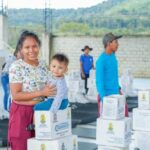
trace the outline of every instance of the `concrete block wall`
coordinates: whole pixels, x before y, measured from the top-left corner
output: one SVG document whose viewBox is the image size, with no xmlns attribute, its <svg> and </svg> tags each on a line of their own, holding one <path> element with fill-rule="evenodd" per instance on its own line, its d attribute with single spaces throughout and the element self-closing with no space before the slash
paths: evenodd
<svg viewBox="0 0 150 150">
<path fill-rule="evenodd" d="M 121 75 L 125 69 L 126 69 L 130 68 L 134 77 L 149 78 L 150 78 L 150 37 L 124 37 L 121 39 L 119 39 L 119 48 L 116 54 L 118 59 L 119 65 L 119 74 Z M 100 37 L 53 37 L 52 42 L 52 48 L 54 53 L 58 52 L 62 52 L 68 55 L 70 62 L 69 67 L 69 71 L 79 69 L 79 60 L 80 56 L 82 53 L 81 49 L 86 45 L 88 45 L 93 48 L 93 50 L 90 55 L 93 55 L 95 63 L 100 54 L 104 49 L 102 43 L 102 38 Z"/>
</svg>

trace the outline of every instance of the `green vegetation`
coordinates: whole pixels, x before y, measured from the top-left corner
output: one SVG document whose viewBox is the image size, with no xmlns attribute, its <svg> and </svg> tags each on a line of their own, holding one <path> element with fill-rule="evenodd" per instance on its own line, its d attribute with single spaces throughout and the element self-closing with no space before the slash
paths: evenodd
<svg viewBox="0 0 150 150">
<path fill-rule="evenodd" d="M 20 34 L 23 30 L 28 30 L 26 29 L 36 32 L 39 36 L 40 37 L 42 33 L 43 31 L 44 33 L 44 27 L 41 25 L 37 25 L 39 24 L 35 25 L 19 25 L 15 27 L 16 26 L 10 26 L 9 29 L 9 34 L 8 32 L 9 35 L 8 37 L 9 45 L 11 45 L 14 49 L 16 45 L 16 42 Z"/>
<path fill-rule="evenodd" d="M 99 36 L 104 34 L 107 32 L 113 32 L 117 34 L 130 35 L 134 36 L 141 35 L 146 36 L 144 35 L 150 36 L 150 0 L 107 0 L 107 1 L 92 7 L 87 8 L 73 9 L 62 9 L 58 10 L 54 9 L 52 11 L 52 35 L 75 35 L 79 36 L 86 35 Z M 10 36 L 11 42 L 10 40 L 11 45 L 14 45 L 16 39 L 19 33 L 22 29 L 29 29 L 38 32 L 40 35 L 44 30 L 44 10 L 40 9 L 9 9 L 9 18 Z"/>
</svg>

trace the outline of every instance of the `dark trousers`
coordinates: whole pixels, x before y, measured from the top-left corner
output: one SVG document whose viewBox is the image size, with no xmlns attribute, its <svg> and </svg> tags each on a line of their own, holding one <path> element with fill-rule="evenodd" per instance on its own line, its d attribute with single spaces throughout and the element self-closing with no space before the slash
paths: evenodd
<svg viewBox="0 0 150 150">
<path fill-rule="evenodd" d="M 87 84 L 89 76 L 89 74 L 85 74 L 85 78 L 81 78 L 84 80 L 85 80 L 85 91 L 87 95 L 88 89 Z M 81 77 L 82 77 L 82 76 L 81 75 Z"/>
</svg>

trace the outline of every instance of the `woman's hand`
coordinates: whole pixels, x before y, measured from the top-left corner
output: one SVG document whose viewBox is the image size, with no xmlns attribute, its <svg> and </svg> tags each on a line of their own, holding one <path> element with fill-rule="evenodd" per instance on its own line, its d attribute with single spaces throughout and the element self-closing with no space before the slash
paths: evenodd
<svg viewBox="0 0 150 150">
<path fill-rule="evenodd" d="M 41 90 L 42 96 L 49 96 L 54 97 L 55 96 L 57 91 L 55 86 L 53 85 L 47 85 Z"/>
</svg>

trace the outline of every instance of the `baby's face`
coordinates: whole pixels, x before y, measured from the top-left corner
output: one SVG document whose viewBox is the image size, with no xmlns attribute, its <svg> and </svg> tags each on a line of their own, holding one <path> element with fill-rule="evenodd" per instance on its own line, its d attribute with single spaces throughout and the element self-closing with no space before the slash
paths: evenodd
<svg viewBox="0 0 150 150">
<path fill-rule="evenodd" d="M 66 74 L 67 69 L 67 65 L 66 64 L 62 62 L 62 63 L 57 60 L 53 59 L 55 60 L 52 60 L 50 65 L 50 69 L 53 75 L 57 77 L 61 77 L 64 76 L 65 72 Z"/>
</svg>

